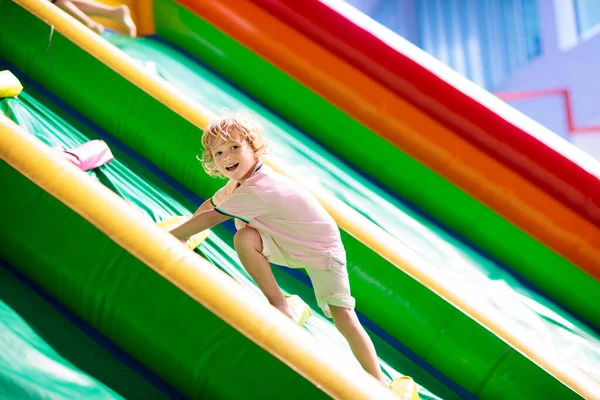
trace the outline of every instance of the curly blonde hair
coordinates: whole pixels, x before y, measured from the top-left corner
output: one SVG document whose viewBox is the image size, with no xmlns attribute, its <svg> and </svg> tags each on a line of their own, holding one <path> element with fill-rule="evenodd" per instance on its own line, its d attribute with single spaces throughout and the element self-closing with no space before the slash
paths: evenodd
<svg viewBox="0 0 600 400">
<path fill-rule="evenodd" d="M 268 142 L 264 136 L 260 125 L 247 115 L 237 114 L 232 114 L 213 120 L 204 131 L 201 139 L 203 148 L 200 160 L 204 169 L 208 175 L 215 177 L 225 178 L 218 170 L 215 165 L 211 147 L 221 141 L 227 141 L 234 140 L 247 141 L 254 152 L 256 159 L 260 159 L 268 150 Z"/>
</svg>

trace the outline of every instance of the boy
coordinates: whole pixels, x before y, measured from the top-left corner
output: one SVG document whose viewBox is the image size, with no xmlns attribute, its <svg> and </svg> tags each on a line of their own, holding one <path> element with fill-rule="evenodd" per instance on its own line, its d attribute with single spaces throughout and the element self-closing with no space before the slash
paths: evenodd
<svg viewBox="0 0 600 400">
<path fill-rule="evenodd" d="M 304 188 L 290 179 L 279 174 L 261 163 L 261 156 L 265 153 L 267 144 L 259 128 L 250 121 L 237 117 L 226 117 L 213 122 L 205 131 L 202 138 L 204 150 L 202 157 L 203 167 L 209 175 L 225 177 L 230 180 L 211 199 L 206 201 L 188 221 L 170 231 L 177 239 L 184 240 L 195 234 L 233 217 L 238 230 L 234 238 L 235 248 L 243 265 L 271 304 L 287 316 L 292 316 L 289 306 L 273 275 L 269 263 L 295 268 L 305 268 L 312 282 L 318 303 L 327 317 L 332 318 L 337 328 L 347 340 L 354 354 L 365 370 L 386 385 L 373 344 L 354 312 L 355 299 L 350 295 L 345 252 L 336 223 L 316 199 Z"/>
</svg>

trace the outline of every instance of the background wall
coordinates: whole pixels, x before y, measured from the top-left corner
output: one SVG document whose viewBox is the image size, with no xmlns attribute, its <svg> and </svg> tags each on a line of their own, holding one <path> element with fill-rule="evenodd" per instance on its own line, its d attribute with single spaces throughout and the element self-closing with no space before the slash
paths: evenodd
<svg viewBox="0 0 600 400">
<path fill-rule="evenodd" d="M 571 96 L 573 128 L 600 126 L 600 78 L 600 0 L 348 0 L 351 4 L 480 85 L 497 94 L 566 89 Z M 565 97 L 555 94 L 532 93 L 534 97 L 508 101 L 518 110 L 546 126 L 560 136 L 600 158 L 600 128 L 583 133 L 568 127 Z"/>
</svg>

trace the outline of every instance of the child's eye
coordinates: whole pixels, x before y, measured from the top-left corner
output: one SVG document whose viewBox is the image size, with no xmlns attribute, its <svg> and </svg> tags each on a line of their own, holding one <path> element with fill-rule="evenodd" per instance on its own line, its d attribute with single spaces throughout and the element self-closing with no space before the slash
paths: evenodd
<svg viewBox="0 0 600 400">
<path fill-rule="evenodd" d="M 240 147 L 237 145 L 233 145 L 232 147 L 231 145 L 231 150 L 235 150 Z"/>
<path fill-rule="evenodd" d="M 220 151 L 216 152 L 214 156 L 217 157 L 215 156 L 220 156 L 222 153 L 223 152 Z"/>
</svg>

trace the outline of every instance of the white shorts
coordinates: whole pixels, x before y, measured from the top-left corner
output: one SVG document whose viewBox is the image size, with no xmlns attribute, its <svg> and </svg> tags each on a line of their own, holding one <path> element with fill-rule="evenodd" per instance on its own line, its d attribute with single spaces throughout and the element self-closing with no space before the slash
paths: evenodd
<svg viewBox="0 0 600 400">
<path fill-rule="evenodd" d="M 351 296 L 349 280 L 346 265 L 334 259 L 331 270 L 313 269 L 309 267 L 305 268 L 311 280 L 314 290 L 318 305 L 323 311 L 326 317 L 331 318 L 331 313 L 329 305 L 351 309 L 355 309 L 355 299 Z M 287 262 L 280 249 L 270 237 L 261 233 L 263 248 L 262 254 L 266 257 L 269 262 L 278 265 L 288 267 Z"/>
</svg>

